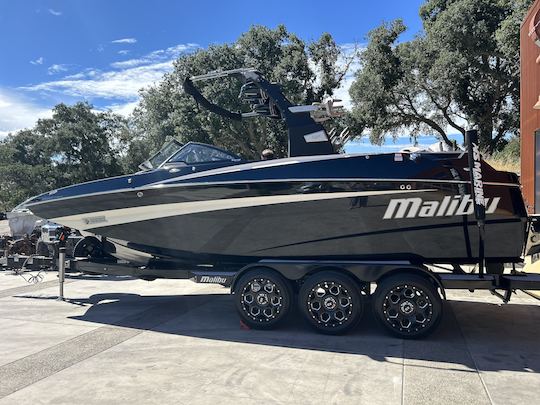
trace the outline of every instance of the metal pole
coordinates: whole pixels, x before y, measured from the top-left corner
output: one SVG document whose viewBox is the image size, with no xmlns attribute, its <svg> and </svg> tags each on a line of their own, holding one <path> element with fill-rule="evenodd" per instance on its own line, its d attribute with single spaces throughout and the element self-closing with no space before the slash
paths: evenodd
<svg viewBox="0 0 540 405">
<path fill-rule="evenodd" d="M 479 233 L 479 273 L 480 277 L 484 277 L 484 264 L 485 260 L 484 256 L 485 242 L 485 202 L 482 171 L 481 168 L 481 158 L 478 139 L 478 131 L 474 129 L 466 130 L 466 139 L 468 150 L 468 155 L 469 171 L 471 186 L 471 195 L 474 201 L 474 211 Z"/>
<path fill-rule="evenodd" d="M 59 293 L 58 300 L 63 301 L 64 301 L 64 291 L 65 269 L 66 247 L 60 247 L 59 250 L 58 268 L 59 286 Z"/>
</svg>

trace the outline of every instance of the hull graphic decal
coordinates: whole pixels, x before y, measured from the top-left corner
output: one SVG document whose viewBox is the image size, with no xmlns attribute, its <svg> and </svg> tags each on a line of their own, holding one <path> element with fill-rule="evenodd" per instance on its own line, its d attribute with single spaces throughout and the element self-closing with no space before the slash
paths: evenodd
<svg viewBox="0 0 540 405">
<path fill-rule="evenodd" d="M 294 203 L 358 197 L 366 196 L 387 195 L 436 191 L 435 189 L 423 189 L 421 190 L 393 190 L 325 193 L 298 194 L 249 197 L 163 204 L 152 205 L 93 212 L 61 217 L 51 218 L 51 221 L 79 230 L 98 229 L 98 228 L 162 218 L 199 213 L 279 204 Z"/>
</svg>

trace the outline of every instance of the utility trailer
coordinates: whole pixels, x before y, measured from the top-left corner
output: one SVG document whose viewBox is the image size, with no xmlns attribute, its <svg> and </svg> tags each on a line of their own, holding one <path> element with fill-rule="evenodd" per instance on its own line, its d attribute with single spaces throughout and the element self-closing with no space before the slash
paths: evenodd
<svg viewBox="0 0 540 405">
<path fill-rule="evenodd" d="M 30 271 L 37 271 L 47 269 L 54 269 L 57 265 L 55 257 L 49 257 L 41 255 L 21 255 L 15 254 L 13 255 L 8 255 L 0 258 L 0 269 L 5 270 L 19 270 L 24 269 Z"/>
<path fill-rule="evenodd" d="M 31 234 L 26 234 L 16 238 L 9 236 L 0 236 L 0 270 L 27 271 L 56 270 L 58 267 L 58 249 L 61 242 L 66 249 L 66 253 L 69 258 L 83 255 L 88 252 L 88 242 L 92 238 L 85 238 L 69 229 L 53 224 L 46 223 L 34 228 Z M 15 218 L 24 218 L 31 217 L 35 221 L 33 215 L 26 214 L 26 217 L 20 216 Z"/>
</svg>

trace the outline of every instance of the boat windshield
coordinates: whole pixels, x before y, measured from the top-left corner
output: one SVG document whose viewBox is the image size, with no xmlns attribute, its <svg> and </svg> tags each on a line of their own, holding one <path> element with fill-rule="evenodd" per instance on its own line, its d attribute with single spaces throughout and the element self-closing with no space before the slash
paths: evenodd
<svg viewBox="0 0 540 405">
<path fill-rule="evenodd" d="M 155 154 L 147 160 L 138 167 L 143 170 L 149 170 L 154 169 L 158 167 L 172 156 L 178 151 L 182 149 L 182 144 L 176 140 L 172 140 L 164 144 L 162 148 Z"/>
<path fill-rule="evenodd" d="M 189 164 L 208 163 L 212 162 L 235 161 L 240 161 L 241 159 L 237 156 L 231 153 L 225 151 L 214 146 L 196 143 L 188 143 L 173 155 L 166 163 L 182 162 Z"/>
</svg>

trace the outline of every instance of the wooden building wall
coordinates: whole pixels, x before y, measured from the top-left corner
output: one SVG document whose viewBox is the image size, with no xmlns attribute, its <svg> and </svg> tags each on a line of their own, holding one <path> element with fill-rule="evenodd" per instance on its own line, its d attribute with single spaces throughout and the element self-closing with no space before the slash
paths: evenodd
<svg viewBox="0 0 540 405">
<path fill-rule="evenodd" d="M 529 35 L 531 22 L 540 10 L 540 0 L 536 0 L 527 14 L 525 19 L 521 27 L 520 40 L 521 87 L 520 92 L 520 108 L 521 158 L 521 181 L 523 188 L 523 193 L 529 212 L 533 213 L 535 205 L 535 182 L 540 180 L 540 167 L 535 167 L 536 154 L 535 141 L 535 132 L 540 130 L 540 110 L 532 109 L 540 95 L 540 48 L 532 39 Z"/>
</svg>

